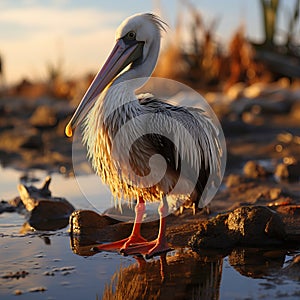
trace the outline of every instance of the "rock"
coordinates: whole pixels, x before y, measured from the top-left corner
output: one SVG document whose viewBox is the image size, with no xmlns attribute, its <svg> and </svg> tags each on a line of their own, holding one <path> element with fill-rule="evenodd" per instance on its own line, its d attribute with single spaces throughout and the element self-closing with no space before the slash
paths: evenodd
<svg viewBox="0 0 300 300">
<path fill-rule="evenodd" d="M 253 207 L 249 207 L 245 206 L 236 209 L 228 215 L 227 222 L 227 227 L 229 232 L 233 232 L 237 239 L 237 241 L 243 245 L 263 245 L 280 244 L 284 240 L 286 235 L 285 232 L 284 224 L 280 216 L 276 213 L 268 208 L 261 206 Z"/>
<path fill-rule="evenodd" d="M 6 279 L 17 279 L 24 278 L 30 273 L 24 270 L 22 271 L 18 271 L 14 273 L 12 272 L 2 275 L 1 278 Z"/>
<path fill-rule="evenodd" d="M 201 248 L 230 248 L 238 245 L 255 246 L 264 246 L 277 245 L 283 243 L 286 237 L 286 234 L 283 221 L 279 215 L 268 208 L 261 206 L 256 206 L 252 207 L 246 206 L 238 208 L 231 212 L 226 214 L 220 215 L 200 225 L 200 230 L 193 236 L 189 242 L 189 245 L 196 251 Z"/>
<path fill-rule="evenodd" d="M 287 233 L 287 242 L 293 244 L 299 245 L 300 243 L 300 205 L 294 204 L 290 204 L 292 205 L 286 205 L 277 207 L 276 210 L 279 213 L 283 216 L 285 223 L 285 229 Z"/>
<path fill-rule="evenodd" d="M 105 215 L 101 215 L 93 211 L 89 210 L 77 210 L 72 213 L 69 220 L 70 224 L 70 230 L 71 234 L 76 235 L 86 235 L 90 236 L 95 234 L 97 230 L 102 229 L 107 226 L 118 223 L 120 222 L 116 220 L 109 217 Z"/>
<path fill-rule="evenodd" d="M 29 121 L 32 126 L 39 128 L 51 128 L 56 126 L 57 124 L 57 119 L 55 110 L 51 107 L 44 105 L 42 106 L 38 106 L 31 117 Z"/>
<path fill-rule="evenodd" d="M 226 180 L 226 187 L 230 188 L 233 187 L 240 185 L 240 184 L 245 182 L 246 181 L 245 178 L 240 175 L 236 174 L 232 174 L 228 175 L 228 176 Z"/>
<path fill-rule="evenodd" d="M 288 144 L 292 142 L 294 137 L 291 133 L 287 132 L 283 132 L 285 133 L 279 133 L 276 138 L 278 142 L 279 142 L 283 143 Z"/>
<path fill-rule="evenodd" d="M 65 198 L 57 197 L 52 197 L 49 187 L 51 181 L 51 177 L 47 177 L 41 189 L 39 189 L 33 186 L 26 186 L 20 183 L 18 186 L 20 197 L 25 207 L 29 214 L 28 222 L 33 228 L 40 230 L 53 230 L 65 227 L 68 223 L 68 219 L 70 215 L 74 210 L 74 208 Z"/>
<path fill-rule="evenodd" d="M 223 215 L 220 215 L 206 222 L 200 224 L 200 230 L 194 235 L 192 237 L 188 243 L 192 250 L 196 251 L 202 248 L 213 248 L 222 249 L 231 248 L 236 245 L 237 241 L 235 236 L 229 233 L 226 223 L 228 217 L 227 213 Z"/>
<path fill-rule="evenodd" d="M 14 199 L 7 201 L 2 200 L 0 203 L 0 214 L 6 212 L 22 212 L 22 211 L 24 208 L 24 206 L 20 198 L 21 197 L 15 197 Z"/>
<path fill-rule="evenodd" d="M 39 139 L 38 143 L 41 141 L 39 137 L 39 133 L 37 129 L 30 127 L 28 127 L 24 125 L 23 127 L 19 127 L 13 130 L 7 130 L 0 133 L 1 144 L 0 147 L 3 150 L 10 152 L 14 151 L 19 152 L 21 147 L 21 149 L 28 148 L 34 144 L 35 144 L 36 147 L 37 142 L 33 140 L 35 139 Z M 38 145 L 38 148 L 40 148 L 40 145 Z"/>
<path fill-rule="evenodd" d="M 300 103 L 299 101 L 295 101 L 291 109 L 291 113 L 290 116 L 291 118 L 296 120 L 299 121 L 300 119 Z"/>
<path fill-rule="evenodd" d="M 274 200 L 278 199 L 281 195 L 282 194 L 282 190 L 279 188 L 272 188 L 269 190 L 269 194 L 270 200 Z"/>
<path fill-rule="evenodd" d="M 14 294 L 17 295 L 22 295 L 23 294 L 22 290 L 17 289 L 17 290 L 14 291 Z"/>
<path fill-rule="evenodd" d="M 117 241 L 128 237 L 132 233 L 133 222 L 122 222 L 107 215 L 98 213 L 90 210 L 78 210 L 73 212 L 70 218 L 70 242 L 72 250 L 75 254 L 86 256 L 95 255 L 97 252 L 90 250 L 96 244 Z M 148 240 L 153 240 L 156 238 L 158 231 L 159 224 L 158 220 L 150 222 L 146 222 L 142 224 L 141 231 L 142 236 Z M 170 214 L 167 218 L 169 223 L 173 220 Z M 182 242 L 183 238 L 181 235 L 180 239 Z M 183 230 L 181 225 L 181 234 Z M 192 228 L 191 224 L 188 228 Z M 177 228 L 176 232 L 178 232 Z"/>
<path fill-rule="evenodd" d="M 294 181 L 299 180 L 300 176 L 300 163 L 298 162 L 296 162 L 292 164 L 288 164 L 282 163 L 277 165 L 275 172 L 275 176 L 279 179 L 281 180 L 285 180 Z"/>
<path fill-rule="evenodd" d="M 42 286 L 38 287 L 34 287 L 29 289 L 28 292 L 34 293 L 39 292 L 43 292 L 47 291 L 47 288 Z"/>
<path fill-rule="evenodd" d="M 125 238 L 130 235 L 132 227 L 132 223 L 122 223 L 105 215 L 101 215 L 93 211 L 89 210 L 78 210 L 73 212 L 71 216 L 69 221 L 70 225 L 70 242 L 72 251 L 76 254 L 83 256 L 88 256 L 95 255 L 97 252 L 91 250 L 92 247 L 100 242 L 106 242 L 115 240 L 119 240 Z M 119 227 L 115 227 L 115 225 Z"/>
<path fill-rule="evenodd" d="M 264 167 L 261 166 L 261 165 L 254 161 L 248 161 L 245 165 L 243 169 L 244 175 L 249 178 L 253 178 L 254 179 L 264 177 L 267 175 L 267 172 Z"/>
<path fill-rule="evenodd" d="M 39 134 L 35 135 L 32 135 L 28 137 L 27 138 L 20 146 L 21 148 L 32 149 L 42 149 L 44 145 L 43 143 L 42 136 Z"/>
<path fill-rule="evenodd" d="M 6 212 L 14 212 L 16 211 L 16 207 L 15 207 L 11 205 L 6 201 L 2 200 L 0 203 L 0 214 Z"/>
</svg>

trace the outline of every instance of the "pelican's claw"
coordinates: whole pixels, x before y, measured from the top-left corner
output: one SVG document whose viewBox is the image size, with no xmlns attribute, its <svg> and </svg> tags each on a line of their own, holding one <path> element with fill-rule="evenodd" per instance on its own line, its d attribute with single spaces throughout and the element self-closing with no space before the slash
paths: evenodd
<svg viewBox="0 0 300 300">
<path fill-rule="evenodd" d="M 140 243 L 138 244 L 130 245 L 129 247 L 121 249 L 120 253 L 125 256 L 132 255 L 144 255 L 146 259 L 149 259 L 155 256 L 159 256 L 160 255 L 168 252 L 174 250 L 174 249 L 169 247 L 167 243 L 159 243 L 158 244 L 156 240 L 153 241 Z"/>
<path fill-rule="evenodd" d="M 128 238 L 114 242 L 109 243 L 105 243 L 93 246 L 91 249 L 91 251 L 97 252 L 106 251 L 114 251 L 118 250 L 124 246 L 124 245 L 128 240 Z"/>
<path fill-rule="evenodd" d="M 94 246 L 91 249 L 91 251 L 95 252 L 108 251 L 120 251 L 122 254 L 124 249 L 126 251 L 127 247 L 128 248 L 136 246 L 134 245 L 139 245 L 140 243 L 144 243 L 147 241 L 142 236 L 138 235 L 131 235 L 130 237 L 114 242 L 109 243 L 105 243 Z"/>
<path fill-rule="evenodd" d="M 120 253 L 124 255 L 124 256 L 133 255 L 143 255 L 147 254 L 150 249 L 155 245 L 155 241 L 152 241 L 148 242 L 143 242 L 129 245 L 129 246 L 120 250 Z"/>
</svg>

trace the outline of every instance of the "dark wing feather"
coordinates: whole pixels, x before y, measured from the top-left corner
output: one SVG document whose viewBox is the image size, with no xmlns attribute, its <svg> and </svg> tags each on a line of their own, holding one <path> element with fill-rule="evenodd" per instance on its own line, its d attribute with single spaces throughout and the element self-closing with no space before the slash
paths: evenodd
<svg viewBox="0 0 300 300">
<path fill-rule="evenodd" d="M 165 120 L 168 117 L 174 120 L 178 124 L 186 129 L 192 137 L 198 149 L 185 157 L 180 157 L 179 151 L 171 140 L 162 135 L 152 135 L 148 137 L 155 146 L 156 151 L 164 157 L 168 163 L 169 167 L 177 174 L 177 180 L 181 170 L 181 159 L 185 159 L 189 161 L 189 169 L 185 171 L 188 174 L 183 174 L 188 178 L 197 178 L 195 189 L 191 196 L 191 202 L 195 203 L 197 207 L 200 199 L 208 180 L 211 170 L 208 157 L 206 156 L 213 154 L 214 149 L 210 149 L 210 143 L 208 133 L 201 127 L 203 122 L 201 114 L 204 114 L 204 111 L 199 109 L 191 109 L 180 106 L 174 106 L 165 102 L 156 99 L 153 97 L 149 96 L 140 98 L 140 104 L 148 109 L 153 115 L 154 113 L 153 122 L 160 122 L 165 116 Z M 195 159 L 201 160 L 201 164 L 198 168 L 197 164 L 193 163 L 193 158 L 189 156 L 195 155 L 195 152 L 199 157 Z M 162 126 L 165 124 L 157 124 L 157 126 Z M 188 145 L 183 145 L 183 147 L 188 147 Z"/>
</svg>

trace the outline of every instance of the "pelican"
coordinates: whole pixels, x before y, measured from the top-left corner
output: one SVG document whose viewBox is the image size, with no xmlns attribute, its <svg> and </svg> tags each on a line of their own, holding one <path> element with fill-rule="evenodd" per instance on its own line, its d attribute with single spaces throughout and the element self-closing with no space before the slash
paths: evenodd
<svg viewBox="0 0 300 300">
<path fill-rule="evenodd" d="M 122 22 L 116 32 L 116 43 L 110 54 L 83 97 L 65 130 L 66 136 L 71 137 L 76 127 L 80 124 L 83 128 L 82 139 L 88 150 L 88 155 L 96 172 L 109 187 L 116 199 L 136 200 L 135 219 L 131 235 L 126 239 L 106 244 L 98 244 L 93 250 L 118 250 L 124 254 L 145 254 L 146 259 L 170 250 L 166 237 L 166 217 L 169 211 L 168 196 L 183 199 L 185 205 L 198 206 L 208 180 L 212 173 L 220 175 L 222 151 L 216 127 L 203 110 L 173 105 L 148 94 L 136 95 L 135 91 L 149 79 L 156 65 L 160 49 L 161 33 L 166 30 L 166 24 L 156 15 L 149 13 L 135 14 Z M 140 230 L 145 210 L 145 201 L 161 201 L 158 209 L 160 224 L 157 238 L 153 241 L 148 241 L 142 237 Z M 188 136 L 192 141 L 187 141 Z"/>
</svg>

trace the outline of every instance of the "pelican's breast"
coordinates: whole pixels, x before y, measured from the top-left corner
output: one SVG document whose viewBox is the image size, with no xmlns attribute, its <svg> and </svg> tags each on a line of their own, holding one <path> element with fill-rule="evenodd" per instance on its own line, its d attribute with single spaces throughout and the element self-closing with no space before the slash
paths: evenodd
<svg viewBox="0 0 300 300">
<path fill-rule="evenodd" d="M 116 97 L 121 97 L 119 93 L 115 93 L 114 89 L 104 96 L 102 95 L 88 115 L 85 122 L 85 128 L 83 136 L 83 140 L 87 147 L 88 152 L 88 156 L 96 173 L 101 177 L 104 183 L 108 184 L 115 198 L 124 198 L 128 200 L 135 199 L 141 195 L 146 196 L 150 201 L 155 200 L 160 192 L 156 192 L 156 188 L 147 189 L 150 185 L 145 184 L 145 176 L 149 169 L 148 160 L 153 154 L 151 147 L 143 138 L 147 116 L 141 111 L 141 107 L 135 96 L 127 95 L 122 97 L 128 101 L 116 101 Z"/>
</svg>

